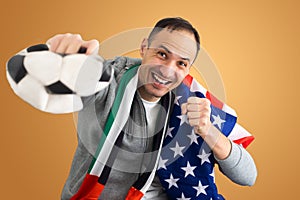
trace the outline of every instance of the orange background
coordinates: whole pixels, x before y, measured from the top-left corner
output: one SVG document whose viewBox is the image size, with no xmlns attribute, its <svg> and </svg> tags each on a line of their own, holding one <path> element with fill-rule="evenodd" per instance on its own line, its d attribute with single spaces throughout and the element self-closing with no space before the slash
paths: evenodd
<svg viewBox="0 0 300 200">
<path fill-rule="evenodd" d="M 255 187 L 241 187 L 234 184 L 219 174 L 217 180 L 220 192 L 228 199 L 234 200 L 261 199 L 296 199 L 298 195 L 299 179 L 298 169 L 300 168 L 298 150 L 300 136 L 298 128 L 299 120 L 299 94 L 300 52 L 299 1 L 295 0 L 278 1 L 274 0 L 230 1 L 207 1 L 201 0 L 167 1 L 113 1 L 89 0 L 83 1 L 42 1 L 38 0 L 12 1 L 1 2 L 0 12 L 1 28 L 0 108 L 1 112 L 0 147 L 1 164 L 0 169 L 0 199 L 11 199 L 50 200 L 59 199 L 61 190 L 67 176 L 72 156 L 76 146 L 76 131 L 72 114 L 58 115 L 47 114 L 34 109 L 14 95 L 6 80 L 5 73 L 5 63 L 13 54 L 30 45 L 44 42 L 54 34 L 68 32 L 79 33 L 86 39 L 95 38 L 102 41 L 119 32 L 140 27 L 153 26 L 158 19 L 168 16 L 181 16 L 191 21 L 200 33 L 202 44 L 218 67 L 226 89 L 226 101 L 238 111 L 240 123 L 255 135 L 256 141 L 248 148 L 256 162 L 259 174 Z"/>
</svg>

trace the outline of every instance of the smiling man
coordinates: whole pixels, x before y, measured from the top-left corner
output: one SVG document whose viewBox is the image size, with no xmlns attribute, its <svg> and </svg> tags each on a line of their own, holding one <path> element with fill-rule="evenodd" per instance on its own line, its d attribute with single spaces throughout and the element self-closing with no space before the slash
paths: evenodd
<svg viewBox="0 0 300 200">
<path fill-rule="evenodd" d="M 124 57 L 104 61 L 103 66 L 112 70 L 109 86 L 94 95 L 83 98 L 84 107 L 78 114 L 78 146 L 75 153 L 70 171 L 62 193 L 62 200 L 71 199 L 142 199 L 172 199 L 181 198 L 182 196 L 174 197 L 164 192 L 169 188 L 163 189 L 157 177 L 156 172 L 163 143 L 167 130 L 174 104 L 175 96 L 172 90 L 179 86 L 188 74 L 200 48 L 199 35 L 193 26 L 187 21 L 181 18 L 165 18 L 158 22 L 148 37 L 142 41 L 140 51 L 141 59 L 135 59 Z M 188 116 L 188 122 L 194 129 L 194 133 L 201 137 L 208 145 L 217 160 L 221 168 L 230 179 L 242 185 L 252 185 L 256 177 L 256 170 L 254 162 L 246 150 L 233 143 L 210 123 L 211 109 L 211 102 L 205 98 L 191 97 L 182 106 L 182 114 Z M 84 46 L 88 55 L 98 52 L 99 44 L 97 40 L 84 41 L 78 34 L 60 34 L 48 39 L 50 51 L 61 54 L 75 54 Z M 243 173 L 243 166 L 248 166 L 248 173 Z"/>
<path fill-rule="evenodd" d="M 172 30 L 172 27 L 162 29 L 157 33 L 148 39 L 144 39 L 141 46 L 140 52 L 142 59 L 142 66 L 140 69 L 140 74 L 139 78 L 141 87 L 138 89 L 143 99 L 150 101 L 155 101 L 179 85 L 184 78 L 189 72 L 191 65 L 197 54 L 197 42 L 193 33 L 187 30 Z"/>
</svg>

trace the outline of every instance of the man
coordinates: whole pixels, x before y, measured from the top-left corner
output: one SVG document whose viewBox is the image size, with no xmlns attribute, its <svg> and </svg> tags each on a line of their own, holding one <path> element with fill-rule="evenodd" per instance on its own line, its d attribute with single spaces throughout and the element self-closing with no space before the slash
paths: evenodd
<svg viewBox="0 0 300 200">
<path fill-rule="evenodd" d="M 70 172 L 62 193 L 62 199 L 140 199 L 146 192 L 145 199 L 168 199 L 156 177 L 150 190 L 147 190 L 153 179 L 162 147 L 162 141 L 165 135 L 172 111 L 174 96 L 171 91 L 179 85 L 188 74 L 191 66 L 196 57 L 199 50 L 199 35 L 189 22 L 181 18 L 166 18 L 159 21 L 147 39 L 143 40 L 140 49 L 141 60 L 121 57 L 111 60 L 105 61 L 104 66 L 108 66 L 114 69 L 113 79 L 107 88 L 90 97 L 84 98 L 84 109 L 78 113 L 78 146 L 75 154 Z M 191 97 L 182 106 L 182 113 L 188 116 L 188 123 L 194 127 L 194 132 L 203 138 L 212 151 L 221 168 L 230 179 L 244 185 L 252 185 L 256 177 L 255 164 L 247 152 L 233 143 L 210 123 L 211 106 L 209 100 L 205 98 Z M 63 34 L 49 39 L 50 51 L 62 54 L 73 54 L 78 52 L 81 47 L 86 47 L 86 54 L 92 54 L 98 51 L 99 44 L 96 40 L 84 41 L 79 35 Z M 113 111 L 119 95 L 122 99 L 117 112 L 124 112 L 126 100 L 128 105 L 128 115 L 120 116 Z M 137 91 L 120 90 L 122 84 L 130 84 L 137 76 Z M 251 178 L 248 173 L 245 177 L 242 169 L 245 165 L 250 166 Z M 133 95 L 131 100 L 124 99 L 129 95 Z M 111 115 L 113 122 L 108 125 Z M 235 165 L 233 171 L 231 165 Z M 96 183 L 92 181 L 96 177 Z"/>
</svg>

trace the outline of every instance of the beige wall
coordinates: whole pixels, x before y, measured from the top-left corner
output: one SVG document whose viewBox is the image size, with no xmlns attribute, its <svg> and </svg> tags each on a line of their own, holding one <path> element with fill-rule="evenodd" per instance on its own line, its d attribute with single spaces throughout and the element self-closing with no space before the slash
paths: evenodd
<svg viewBox="0 0 300 200">
<path fill-rule="evenodd" d="M 48 1 L 29 0 L 25 1 L 8 1 L 1 3 L 0 11 L 1 29 L 0 108 L 1 112 L 0 149 L 1 160 L 0 169 L 0 187 L 1 199 L 48 200 L 58 199 L 71 162 L 71 158 L 76 146 L 76 136 L 73 115 L 50 115 L 34 109 L 15 96 L 6 81 L 5 72 L 5 63 L 8 58 L 23 48 L 32 44 L 41 43 L 54 34 L 67 32 L 80 33 L 87 39 L 95 38 L 102 41 L 125 30 L 153 25 L 159 19 L 166 16 L 181 16 L 191 21 L 199 29 L 203 46 L 217 65 L 226 89 L 227 102 L 238 111 L 239 121 L 255 135 L 256 141 L 248 148 L 256 161 L 259 173 L 256 185 L 250 188 L 237 186 L 220 175 L 217 179 L 220 191 L 230 200 L 277 199 L 294 199 L 298 196 L 299 176 L 297 169 L 300 168 L 298 151 L 299 139 L 299 94 L 300 52 L 299 2 L 290 0 L 284 1 L 273 0 L 231 1 L 206 1 L 202 0 L 170 1 L 136 1 L 130 0 L 117 2 L 113 0 L 107 1 L 96 0 L 78 1 Z"/>
</svg>

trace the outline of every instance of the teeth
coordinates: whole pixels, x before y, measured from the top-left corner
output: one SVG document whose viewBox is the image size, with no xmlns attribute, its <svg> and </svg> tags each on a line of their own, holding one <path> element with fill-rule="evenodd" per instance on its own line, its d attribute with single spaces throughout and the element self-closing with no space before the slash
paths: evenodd
<svg viewBox="0 0 300 200">
<path fill-rule="evenodd" d="M 161 84 L 167 84 L 169 81 L 164 80 L 159 77 L 155 74 L 153 74 L 154 79 L 157 81 Z"/>
</svg>

